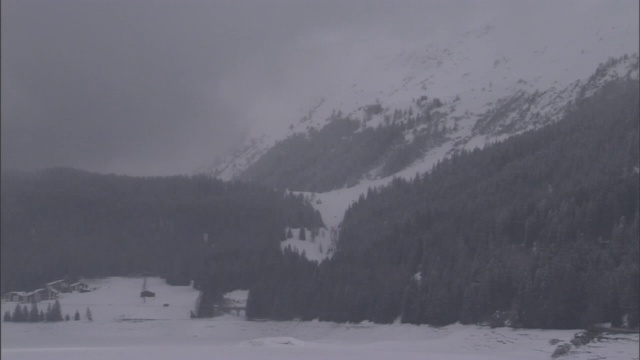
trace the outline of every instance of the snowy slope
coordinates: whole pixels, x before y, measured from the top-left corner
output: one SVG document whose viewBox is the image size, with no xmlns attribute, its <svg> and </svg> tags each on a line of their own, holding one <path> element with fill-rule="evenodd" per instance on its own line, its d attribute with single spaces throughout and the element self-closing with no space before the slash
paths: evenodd
<svg viewBox="0 0 640 360">
<path fill-rule="evenodd" d="M 143 319 L 150 320 L 167 320 L 190 319 L 190 312 L 194 307 L 198 292 L 189 286 L 170 286 L 161 278 L 147 278 L 147 289 L 155 293 L 156 297 L 143 300 L 140 295 L 144 280 L 142 277 L 128 278 L 115 277 L 117 278 L 93 279 L 83 280 L 92 291 L 84 293 L 61 293 L 58 298 L 62 306 L 63 315 L 68 314 L 72 317 L 77 310 L 83 319 L 87 308 L 91 309 L 94 321 L 102 323 L 116 321 L 131 321 Z M 13 311 L 16 303 L 2 302 L 2 313 L 8 310 Z M 54 301 L 43 301 L 38 304 L 40 310 L 46 310 L 46 306 Z"/>
<path fill-rule="evenodd" d="M 344 64 L 359 63 L 355 68 L 335 69 L 339 82 L 335 83 L 330 92 L 316 99 L 309 99 L 307 110 L 290 113 L 288 127 L 280 122 L 280 113 L 269 126 L 269 109 L 266 108 L 241 151 L 217 165 L 212 174 L 224 179 L 232 178 L 253 163 L 275 142 L 292 134 L 322 127 L 333 112 L 339 111 L 354 118 L 366 120 L 365 107 L 377 103 L 386 111 L 367 120 L 367 126 L 375 126 L 383 122 L 384 115 L 396 109 L 419 111 L 416 100 L 424 96 L 430 99 L 437 98 L 456 109 L 447 111 L 449 126 L 463 119 L 467 128 L 495 106 L 499 101 L 510 98 L 519 93 L 537 94 L 541 97 L 532 112 L 544 115 L 556 116 L 557 110 L 571 100 L 568 89 L 577 87 L 576 81 L 585 82 L 598 66 L 610 58 L 638 53 L 638 30 L 637 3 L 626 0 L 612 3 L 599 1 L 565 2 L 545 2 L 531 7 L 526 14 L 505 14 L 497 3 L 489 3 L 475 22 L 465 23 L 453 18 L 444 30 L 425 34 L 420 41 L 394 43 L 392 47 L 367 43 L 368 58 L 364 59 L 357 52 L 344 54 Z M 481 145 L 489 139 L 477 137 L 472 144 Z"/>
<path fill-rule="evenodd" d="M 308 322 L 252 322 L 236 316 L 228 315 L 211 319 L 189 320 L 184 312 L 195 300 L 196 292 L 188 287 L 171 287 L 156 279 L 148 278 L 148 288 L 155 291 L 157 298 L 143 304 L 137 295 L 142 283 L 142 278 L 109 278 L 89 282 L 96 290 L 83 294 L 65 294 L 61 299 L 63 313 L 72 312 L 77 306 L 83 310 L 89 304 L 94 314 L 94 322 L 74 321 L 55 323 L 2 323 L 2 359 L 39 359 L 44 356 L 48 359 L 198 359 L 202 358 L 225 359 L 286 359 L 290 358 L 329 359 L 443 359 L 461 360 L 492 359 L 549 359 L 556 346 L 551 344 L 552 339 L 567 344 L 578 330 L 531 330 L 454 325 L 439 328 L 403 324 L 379 325 L 366 322 L 358 324 L 341 324 L 314 321 Z M 610 335 L 598 342 L 572 350 L 566 359 L 637 359 L 638 334 L 628 335 Z M 241 301 L 246 292 L 238 291 L 227 295 Z M 12 307 L 13 303 L 3 303 L 1 307 Z M 170 303 L 169 307 L 157 306 L 161 303 Z"/>
</svg>

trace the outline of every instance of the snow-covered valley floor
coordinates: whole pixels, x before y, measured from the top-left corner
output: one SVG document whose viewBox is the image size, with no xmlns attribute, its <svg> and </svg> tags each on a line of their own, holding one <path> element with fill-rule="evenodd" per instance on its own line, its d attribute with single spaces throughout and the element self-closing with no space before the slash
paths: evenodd
<svg viewBox="0 0 640 360">
<path fill-rule="evenodd" d="M 172 287 L 165 285 L 158 279 L 148 279 L 148 288 L 156 293 L 156 298 L 143 303 L 138 296 L 142 279 L 112 278 L 89 283 L 97 290 L 83 294 L 63 294 L 60 300 L 63 312 L 73 314 L 78 309 L 82 315 L 89 304 L 93 315 L 93 321 L 80 320 L 56 323 L 2 323 L 2 359 L 9 359 L 169 359 L 331 359 L 550 359 L 557 345 L 550 345 L 553 338 L 568 343 L 578 330 L 529 330 L 503 328 L 497 329 L 457 324 L 439 328 L 413 325 L 342 324 L 314 321 L 261 322 L 247 321 L 241 316 L 227 315 L 210 319 L 189 320 L 189 311 L 193 306 L 197 293 L 188 287 Z M 638 359 L 638 335 L 611 335 L 606 339 L 573 350 L 565 359 Z M 16 303 L 2 303 L 2 311 L 14 309 Z"/>
</svg>

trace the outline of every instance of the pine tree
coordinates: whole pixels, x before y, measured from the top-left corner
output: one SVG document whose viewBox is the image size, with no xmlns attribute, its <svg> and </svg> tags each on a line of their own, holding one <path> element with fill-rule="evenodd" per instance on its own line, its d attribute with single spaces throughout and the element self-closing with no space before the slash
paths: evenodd
<svg viewBox="0 0 640 360">
<path fill-rule="evenodd" d="M 80 319 L 80 315 L 78 310 L 77 309 L 74 315 L 74 321 L 79 321 Z"/>
<path fill-rule="evenodd" d="M 23 322 L 27 322 L 30 321 L 29 316 L 29 311 L 26 304 L 22 308 L 22 320 Z"/>
<path fill-rule="evenodd" d="M 66 314 L 64 320 L 66 321 L 70 321 L 70 317 L 69 314 Z"/>
<path fill-rule="evenodd" d="M 198 297 L 197 304 L 196 313 L 197 317 L 202 318 L 214 317 L 213 306 L 213 297 L 212 293 L 213 291 L 208 288 L 201 291 Z"/>
<path fill-rule="evenodd" d="M 12 321 L 17 322 L 22 322 L 23 320 L 22 308 L 21 308 L 20 304 L 16 304 L 12 317 Z"/>
<path fill-rule="evenodd" d="M 86 317 L 88 321 L 92 321 L 92 313 L 90 309 L 90 308 L 87 307 L 86 312 Z"/>
<path fill-rule="evenodd" d="M 304 227 L 301 227 L 298 236 L 299 240 L 306 240 L 306 231 Z"/>
<path fill-rule="evenodd" d="M 32 322 L 38 322 L 39 320 L 39 311 L 36 302 L 33 302 L 32 305 L 29 315 L 29 321 Z"/>
<path fill-rule="evenodd" d="M 4 313 L 3 320 L 4 322 L 8 322 L 12 321 L 10 312 L 8 310 Z"/>
<path fill-rule="evenodd" d="M 52 320 L 50 321 L 63 321 L 63 317 L 61 309 L 61 306 L 58 300 L 56 300 L 52 308 L 52 312 L 51 316 Z"/>
<path fill-rule="evenodd" d="M 45 320 L 46 322 L 50 322 L 53 321 L 52 318 L 52 307 L 50 303 L 49 303 L 47 307 L 47 309 L 45 315 Z"/>
<path fill-rule="evenodd" d="M 44 322 L 45 320 L 45 315 L 43 310 L 40 310 L 39 315 L 39 320 L 40 322 Z"/>
</svg>

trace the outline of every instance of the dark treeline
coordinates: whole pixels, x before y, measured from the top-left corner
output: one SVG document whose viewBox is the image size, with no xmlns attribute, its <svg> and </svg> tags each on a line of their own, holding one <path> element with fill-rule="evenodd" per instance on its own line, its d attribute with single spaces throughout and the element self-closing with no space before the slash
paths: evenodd
<svg viewBox="0 0 640 360">
<path fill-rule="evenodd" d="M 12 314 L 7 310 L 3 316 L 3 321 L 8 322 L 56 322 L 70 319 L 70 317 L 67 313 L 66 317 L 63 317 L 60 303 L 57 299 L 53 305 L 49 304 L 46 311 L 40 310 L 39 311 L 37 303 L 33 302 L 29 310 L 26 304 L 21 305 L 17 303 Z"/>
<path fill-rule="evenodd" d="M 217 273 L 224 273 L 224 283 L 217 282 L 226 289 L 249 288 L 257 271 L 257 260 L 279 250 L 279 241 L 285 238 L 285 227 L 317 227 L 322 225 L 319 213 L 298 196 L 238 182 L 224 182 L 203 176 L 135 177 L 95 174 L 77 170 L 60 168 L 31 173 L 10 172 L 2 174 L 1 239 L 2 293 L 15 290 L 30 290 L 63 276 L 78 277 L 111 276 L 147 273 L 165 277 L 172 284 L 187 284 L 194 278 L 200 285 L 212 271 L 210 257 L 225 254 L 225 262 L 216 262 Z"/>
<path fill-rule="evenodd" d="M 620 80 L 606 85 L 594 95 L 575 104 L 563 120 L 542 129 L 525 133 L 481 150 L 462 153 L 440 163 L 430 172 L 411 181 L 397 180 L 385 188 L 371 190 L 347 211 L 334 258 L 317 265 L 293 253 L 285 253 L 282 260 L 263 273 L 250 293 L 247 313 L 249 317 L 283 319 L 295 318 L 358 322 L 366 319 L 387 324 L 399 318 L 404 322 L 435 324 L 489 322 L 493 324 L 543 328 L 577 328 L 600 322 L 637 327 L 640 296 L 638 190 L 640 99 L 637 80 Z"/>
</svg>

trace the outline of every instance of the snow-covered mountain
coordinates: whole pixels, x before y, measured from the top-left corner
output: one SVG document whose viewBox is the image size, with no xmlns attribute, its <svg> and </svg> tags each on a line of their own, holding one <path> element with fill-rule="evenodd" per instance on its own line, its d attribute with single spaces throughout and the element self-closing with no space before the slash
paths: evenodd
<svg viewBox="0 0 640 360">
<path fill-rule="evenodd" d="M 589 2 L 562 8 L 559 3 L 543 3 L 551 15 L 543 22 L 522 22 L 521 26 L 512 18 L 487 16 L 486 23 L 473 29 L 429 34 L 420 42 L 403 44 L 397 53 L 382 53 L 361 63 L 358 70 L 340 74 L 341 80 L 331 92 L 314 101 L 310 108 L 300 113 L 290 113 L 290 127 L 261 125 L 262 133 L 253 132 L 242 150 L 219 164 L 212 170 L 215 176 L 226 179 L 235 177 L 253 163 L 276 142 L 293 134 L 323 127 L 332 113 L 340 112 L 353 118 L 368 120 L 366 126 L 376 126 L 382 123 L 385 116 L 397 109 L 419 111 L 424 104 L 420 99 L 438 99 L 446 105 L 438 110 L 444 114 L 449 125 L 462 122 L 466 129 L 495 112 L 506 103 L 543 118 L 557 116 L 558 110 L 576 97 L 571 92 L 585 83 L 598 66 L 611 58 L 638 53 L 638 22 L 636 14 L 630 16 L 627 2 L 615 3 Z M 371 117 L 366 116 L 377 103 L 385 110 Z M 501 132 L 483 131 L 486 139 L 497 136 Z M 518 102 L 526 99 L 536 104 L 523 108 Z M 472 145 L 483 144 L 484 138 L 476 138 Z M 465 24 L 454 24 L 451 28 L 466 29 Z M 531 123 L 532 119 L 520 119 L 524 123 Z M 456 136 L 465 136 L 463 131 Z"/>
<path fill-rule="evenodd" d="M 369 58 L 355 71 L 341 74 L 341 80 L 331 92 L 320 98 L 304 113 L 292 113 L 289 127 L 276 126 L 265 132 L 252 134 L 241 151 L 217 164 L 211 174 L 222 179 L 243 178 L 253 180 L 247 174 L 276 144 L 298 133 L 308 138 L 339 117 L 357 121 L 360 131 L 398 124 L 402 126 L 403 143 L 395 142 L 368 167 L 357 174 L 357 179 L 319 194 L 308 193 L 321 212 L 330 233 L 337 228 L 346 207 L 369 187 L 386 184 L 394 177 L 410 178 L 418 172 L 428 171 L 434 164 L 459 150 L 476 148 L 557 121 L 574 104 L 611 80 L 625 77 L 638 78 L 638 16 L 629 14 L 629 3 L 584 2 L 579 4 L 571 3 L 543 2 L 536 11 L 548 14 L 543 22 L 490 15 L 497 13 L 487 9 L 485 19 L 469 25 L 452 23 L 454 31 L 429 34 L 420 41 L 403 44 L 397 52 L 383 53 Z M 395 158 L 389 154 L 399 147 L 412 147 L 414 156 L 400 167 L 384 167 Z M 330 239 L 327 234 L 321 241 L 326 255 Z M 310 190 L 293 186 L 283 186 L 295 190 Z M 262 178 L 264 170 L 256 175 Z"/>
</svg>

